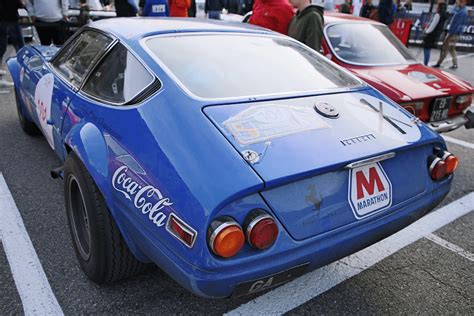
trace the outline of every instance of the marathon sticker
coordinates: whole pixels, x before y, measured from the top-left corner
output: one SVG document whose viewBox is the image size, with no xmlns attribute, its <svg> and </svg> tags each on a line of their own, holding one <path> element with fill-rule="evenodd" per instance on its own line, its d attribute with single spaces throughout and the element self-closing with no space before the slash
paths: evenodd
<svg viewBox="0 0 474 316">
<path fill-rule="evenodd" d="M 285 136 L 310 130 L 327 128 L 330 126 L 322 120 L 318 115 L 315 115 L 314 110 L 310 107 L 281 105 L 279 104 L 268 104 L 266 105 L 260 105 L 251 107 L 230 118 L 223 123 L 225 127 L 241 145 L 247 145 L 265 141 L 271 139 Z"/>
<path fill-rule="evenodd" d="M 382 167 L 379 163 L 374 163 L 349 170 L 349 203 L 356 218 L 360 219 L 390 207 L 392 203 L 392 186 L 388 177 Z"/>
</svg>

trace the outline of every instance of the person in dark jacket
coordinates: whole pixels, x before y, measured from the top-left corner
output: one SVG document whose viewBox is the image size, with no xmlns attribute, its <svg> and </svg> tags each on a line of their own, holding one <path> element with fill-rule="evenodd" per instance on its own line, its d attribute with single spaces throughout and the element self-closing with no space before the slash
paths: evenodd
<svg viewBox="0 0 474 316">
<path fill-rule="evenodd" d="M 291 21 L 294 15 L 294 9 L 287 0 L 256 0 L 253 5 L 252 16 L 250 19 L 249 23 L 255 25 L 270 29 L 277 32 L 284 34 L 288 34 L 288 28 Z"/>
<path fill-rule="evenodd" d="M 116 0 L 114 1 L 116 13 L 117 18 L 118 17 L 131 17 L 136 16 L 139 10 L 137 5 L 135 1 L 133 0 Z"/>
<path fill-rule="evenodd" d="M 367 0 L 363 6 L 362 7 L 360 11 L 360 16 L 366 18 L 370 18 L 371 14 L 371 13 L 375 8 L 376 7 L 372 4 L 372 0 Z"/>
<path fill-rule="evenodd" d="M 346 0 L 339 6 L 339 10 L 337 10 L 341 13 L 348 14 L 350 14 L 351 8 L 350 0 Z"/>
<path fill-rule="evenodd" d="M 253 0 L 242 0 L 241 3 L 241 14 L 244 15 L 251 11 L 252 11 L 252 9 L 254 2 Z"/>
<path fill-rule="evenodd" d="M 380 2 L 378 8 L 379 21 L 387 26 L 393 23 L 394 11 L 394 4 L 392 0 L 380 0 Z"/>
<path fill-rule="evenodd" d="M 288 31 L 288 35 L 301 42 L 318 52 L 320 52 L 323 33 L 324 19 L 323 15 L 324 13 L 323 1 L 318 2 L 313 5 L 312 6 L 310 0 L 290 0 L 291 4 L 298 10 L 290 23 Z"/>
<path fill-rule="evenodd" d="M 424 31 L 425 35 L 423 39 L 424 64 L 428 65 L 430 58 L 431 49 L 436 48 L 440 36 L 444 29 L 445 23 L 448 17 L 447 11 L 447 7 L 446 3 L 438 3 L 437 11 L 435 15 L 431 19 L 428 25 Z"/>
<path fill-rule="evenodd" d="M 228 12 L 229 13 L 236 14 L 240 14 L 240 5 L 241 1 L 239 0 L 227 0 L 226 3 L 225 7 Z"/>
<path fill-rule="evenodd" d="M 18 9 L 24 7 L 22 0 L 0 0 L 0 80 L 0 87 L 10 87 L 14 84 L 1 78 L 7 73 L 2 68 L 3 58 L 7 48 L 8 38 L 9 38 L 15 49 L 17 51 L 23 47 L 24 45 L 23 37 L 20 28 L 18 24 Z"/>
<path fill-rule="evenodd" d="M 223 8 L 225 4 L 224 0 L 206 0 L 205 3 L 205 13 L 208 14 L 208 18 L 211 19 L 215 19 L 220 20 L 221 13 Z"/>
</svg>

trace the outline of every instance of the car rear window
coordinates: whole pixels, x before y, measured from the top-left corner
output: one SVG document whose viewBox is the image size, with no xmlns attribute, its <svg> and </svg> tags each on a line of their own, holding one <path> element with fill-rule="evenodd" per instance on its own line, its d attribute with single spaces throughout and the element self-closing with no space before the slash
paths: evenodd
<svg viewBox="0 0 474 316">
<path fill-rule="evenodd" d="M 283 38 L 264 36 L 221 34 L 209 34 L 205 35 L 184 35 L 160 37 L 156 37 L 146 40 L 145 45 L 151 52 L 192 94 L 202 98 L 227 98 L 325 90 L 357 86 L 361 84 L 358 79 L 334 66 L 318 53 L 295 42 Z"/>
</svg>

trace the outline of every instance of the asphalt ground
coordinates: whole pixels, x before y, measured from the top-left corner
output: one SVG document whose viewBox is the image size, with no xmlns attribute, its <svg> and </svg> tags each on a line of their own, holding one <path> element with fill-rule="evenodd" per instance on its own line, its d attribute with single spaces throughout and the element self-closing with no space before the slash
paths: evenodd
<svg viewBox="0 0 474 316">
<path fill-rule="evenodd" d="M 249 314 L 266 313 L 260 307 L 259 294 L 235 299 L 215 300 L 199 298 L 189 293 L 156 267 L 152 267 L 145 273 L 137 277 L 108 286 L 98 286 L 89 281 L 81 271 L 77 263 L 72 246 L 64 209 L 63 184 L 61 180 L 54 180 L 49 177 L 50 170 L 61 165 L 43 137 L 30 137 L 23 133 L 18 123 L 12 90 L 0 89 L 0 169 L 23 220 L 28 235 L 36 252 L 47 279 L 62 311 L 67 314 L 221 314 L 229 312 L 247 303 Z M 414 313 L 435 314 L 474 314 L 474 266 L 472 260 L 425 238 L 421 238 L 370 266 L 364 267 L 358 273 L 296 307 L 280 310 L 292 314 L 410 314 Z M 446 206 L 460 198 L 474 192 L 474 149 L 448 143 L 449 150 L 459 157 L 461 162 L 454 179 L 451 191 L 439 207 Z M 0 243 L 0 315 L 21 314 L 31 307 L 22 302 L 10 264 Z M 460 248 L 468 254 L 474 253 L 473 233 L 474 229 L 474 205 L 470 205 L 472 211 L 436 231 L 434 235 Z M 474 54 L 459 54 L 466 56 L 459 60 L 459 69 L 452 72 L 474 84 Z M 445 135 L 474 144 L 474 131 L 463 128 Z M 263 294 L 272 305 L 272 293 L 279 290 L 290 301 L 308 293 L 288 291 L 283 287 Z M 436 50 L 432 59 L 436 58 Z"/>
</svg>

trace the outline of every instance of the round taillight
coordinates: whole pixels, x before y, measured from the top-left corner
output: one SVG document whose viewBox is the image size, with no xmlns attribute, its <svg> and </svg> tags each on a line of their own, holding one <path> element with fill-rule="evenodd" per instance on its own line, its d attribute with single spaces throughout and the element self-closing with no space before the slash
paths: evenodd
<svg viewBox="0 0 474 316">
<path fill-rule="evenodd" d="M 228 258 L 236 255 L 240 251 L 243 246 L 245 241 L 245 237 L 242 229 L 239 224 L 229 217 L 222 217 L 212 222 L 209 228 L 208 237 L 209 242 L 209 246 L 214 253 L 219 256 L 224 258 Z"/>
<path fill-rule="evenodd" d="M 274 219 L 269 215 L 265 212 L 261 210 L 256 210 L 250 214 L 245 222 L 247 240 L 250 245 L 255 248 L 262 250 L 269 248 L 275 241 L 277 237 L 279 232 L 278 227 Z"/>
<path fill-rule="evenodd" d="M 453 173 L 456 170 L 459 163 L 459 162 L 458 158 L 453 155 L 449 155 L 444 161 L 446 165 L 446 174 L 449 175 Z"/>
<path fill-rule="evenodd" d="M 442 159 L 437 157 L 432 162 L 429 169 L 431 178 L 434 180 L 439 180 L 445 177 L 446 175 L 447 167 L 446 169 L 446 164 Z"/>
</svg>

